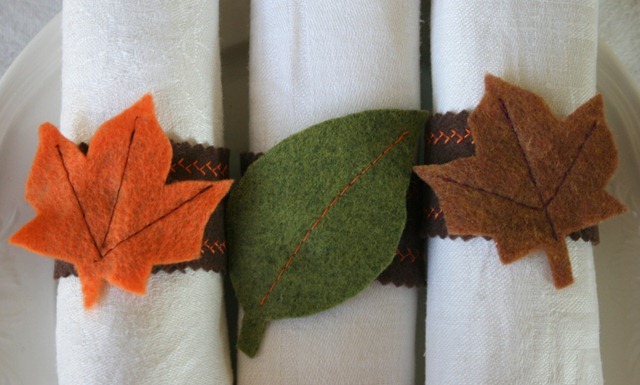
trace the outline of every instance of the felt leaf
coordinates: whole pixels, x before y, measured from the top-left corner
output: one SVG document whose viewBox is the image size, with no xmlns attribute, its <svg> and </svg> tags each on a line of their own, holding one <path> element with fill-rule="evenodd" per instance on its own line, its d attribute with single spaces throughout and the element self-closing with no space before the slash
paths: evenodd
<svg viewBox="0 0 640 385">
<path fill-rule="evenodd" d="M 187 181 L 165 184 L 171 164 L 172 147 L 157 121 L 151 95 L 146 95 L 131 107 L 102 125 L 97 131 L 85 156 L 75 144 L 63 137 L 53 125 L 46 123 L 40 127 L 40 142 L 26 186 L 26 199 L 35 209 L 37 216 L 11 237 L 10 242 L 40 254 L 73 263 L 81 281 L 85 307 L 91 307 L 98 300 L 104 281 L 136 294 L 144 294 L 148 278 L 154 265 L 192 260 L 199 257 L 203 232 L 210 215 L 229 189 L 232 181 L 207 182 L 203 181 Z"/>
<path fill-rule="evenodd" d="M 617 152 L 612 136 L 605 121 L 602 98 L 599 94 L 581 106 L 565 119 L 557 119 L 541 97 L 488 74 L 485 79 L 485 96 L 467 120 L 476 146 L 476 156 L 456 160 L 443 165 L 415 166 L 414 171 L 435 190 L 444 213 L 449 234 L 462 235 L 489 236 L 495 241 L 502 263 L 510 263 L 539 249 L 545 250 L 556 287 L 561 288 L 574 282 L 565 239 L 567 235 L 621 213 L 626 209 L 603 189 L 617 167 Z"/>
<path fill-rule="evenodd" d="M 237 296 L 245 312 L 238 347 L 250 356 L 255 356 L 268 320 L 307 316 L 332 307 L 354 296 L 368 286 L 392 262 L 406 219 L 406 195 L 419 133 L 427 118 L 427 113 L 422 111 L 381 110 L 364 112 L 320 123 L 285 139 L 252 164 L 231 191 L 227 209 L 227 239 L 230 250 L 229 273 Z"/>
</svg>

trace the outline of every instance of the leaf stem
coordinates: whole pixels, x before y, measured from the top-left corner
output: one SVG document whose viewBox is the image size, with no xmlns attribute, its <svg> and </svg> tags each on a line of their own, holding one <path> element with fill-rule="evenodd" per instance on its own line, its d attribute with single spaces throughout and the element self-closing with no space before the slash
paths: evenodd
<svg viewBox="0 0 640 385">
<path fill-rule="evenodd" d="M 262 318 L 255 317 L 252 313 L 244 313 L 240 334 L 238 340 L 238 348 L 250 357 L 254 357 L 256 354 L 260 345 L 261 340 L 267 325 L 267 321 Z"/>
<path fill-rule="evenodd" d="M 555 287 L 559 289 L 569 286 L 573 281 L 572 269 L 568 251 L 565 240 L 562 239 L 558 241 L 544 246 L 544 250 L 547 256 L 548 264 L 550 265 Z"/>
</svg>

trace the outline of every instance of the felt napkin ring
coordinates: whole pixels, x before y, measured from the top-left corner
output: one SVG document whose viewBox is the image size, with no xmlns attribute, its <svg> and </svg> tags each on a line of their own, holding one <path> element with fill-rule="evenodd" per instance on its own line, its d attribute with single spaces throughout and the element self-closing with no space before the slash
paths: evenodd
<svg viewBox="0 0 640 385">
<path fill-rule="evenodd" d="M 396 257 L 408 265 L 418 260 L 408 255 L 399 257 L 398 248 L 407 220 L 407 196 L 419 135 L 426 122 L 427 113 L 423 111 L 376 110 L 367 111 L 320 123 L 287 138 L 253 162 L 231 190 L 227 208 L 227 236 L 229 248 L 229 274 L 236 294 L 245 312 L 237 346 L 249 356 L 255 356 L 268 321 L 277 319 L 307 316 L 333 307 L 356 295 L 377 279 Z"/>
<path fill-rule="evenodd" d="M 475 155 L 475 143 L 467 121 L 470 114 L 467 110 L 458 113 L 448 112 L 444 114 L 434 114 L 431 118 L 425 134 L 425 164 L 439 165 L 448 163 L 457 159 L 470 157 Z M 427 185 L 427 204 L 424 209 L 421 218 L 421 226 L 420 235 L 425 238 L 430 237 L 470 239 L 475 236 L 449 234 L 446 224 L 444 212 L 434 191 Z M 577 240 L 581 239 L 586 242 L 599 243 L 599 235 L 598 226 L 593 225 L 570 233 L 571 239 Z"/>
<path fill-rule="evenodd" d="M 198 180 L 207 181 L 217 181 L 229 178 L 229 161 L 230 151 L 225 148 L 219 148 L 211 146 L 206 147 L 201 144 L 193 145 L 186 142 L 176 143 L 172 141 L 171 144 L 173 153 L 170 170 L 166 180 L 167 184 L 180 181 Z M 184 273 L 187 268 L 194 270 L 214 271 L 222 274 L 226 273 L 227 257 L 227 248 L 224 227 L 224 200 L 218 204 L 205 227 L 200 250 L 199 258 L 188 261 L 170 264 L 156 265 L 152 267 L 152 275 L 162 271 L 169 273 L 180 272 Z M 54 270 L 54 279 L 56 279 L 79 275 L 73 264 L 60 260 L 56 260 Z M 84 154 L 88 151 L 88 146 L 82 142 L 79 147 Z"/>
<path fill-rule="evenodd" d="M 391 264 L 376 278 L 382 285 L 393 284 L 397 287 L 424 287 L 426 283 L 424 256 L 424 242 L 421 237 L 420 229 L 423 224 L 422 210 L 424 197 L 424 185 L 415 174 L 412 174 L 406 196 L 406 205 L 407 217 L 404 229 Z M 264 154 L 260 153 L 247 152 L 240 155 L 241 173 L 243 176 L 249 166 Z"/>
<path fill-rule="evenodd" d="M 624 211 L 624 206 L 603 189 L 617 167 L 617 152 L 611 133 L 606 124 L 602 97 L 598 94 L 564 119 L 557 119 L 541 97 L 488 74 L 485 79 L 485 95 L 472 113 L 447 114 L 433 117 L 431 130 L 426 135 L 426 166 L 417 166 L 413 169 L 435 192 L 425 213 L 427 218 L 423 234 L 431 236 L 485 236 L 495 241 L 501 261 L 508 264 L 540 249 L 546 253 L 556 288 L 562 288 L 574 282 L 565 237 L 570 236 L 573 240 L 598 241 L 596 224 Z"/>
<path fill-rule="evenodd" d="M 46 123 L 40 127 L 40 142 L 26 186 L 26 198 L 38 215 L 11 237 L 10 242 L 40 254 L 66 262 L 57 266 L 59 277 L 76 273 L 81 281 L 85 307 L 89 308 L 98 302 L 105 282 L 137 294 L 145 294 L 148 279 L 153 269 L 171 272 L 191 267 L 222 269 L 225 247 L 220 212 L 210 221 L 211 215 L 228 191 L 232 182 L 226 178 L 228 151 L 181 144 L 172 146 L 156 119 L 152 96 L 146 95 L 128 109 L 101 125 L 88 146 L 78 146 L 64 137 L 53 125 Z"/>
</svg>

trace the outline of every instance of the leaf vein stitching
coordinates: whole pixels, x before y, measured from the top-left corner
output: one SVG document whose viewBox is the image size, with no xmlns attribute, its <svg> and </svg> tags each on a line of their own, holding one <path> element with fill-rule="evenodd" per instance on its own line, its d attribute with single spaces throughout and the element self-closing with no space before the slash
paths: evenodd
<svg viewBox="0 0 640 385">
<path fill-rule="evenodd" d="M 164 219 L 174 212 L 195 199 L 200 195 L 213 187 L 211 186 L 206 187 L 195 194 L 195 195 L 184 201 L 174 208 L 141 228 L 127 237 L 121 240 L 114 246 L 104 253 L 102 253 L 88 223 L 85 211 L 81 203 L 77 192 L 71 180 L 69 171 L 64 160 L 64 157 L 59 145 L 55 145 L 68 181 L 83 218 L 83 221 L 98 255 L 100 260 L 104 258 L 120 245 L 125 242 L 134 237 L 156 223 Z M 106 240 L 118 200 L 120 190 L 128 162 L 131 144 L 135 133 L 135 128 L 131 135 L 130 143 L 127 155 L 127 160 L 124 167 L 122 176 L 116 199 L 105 238 Z"/>
<path fill-rule="evenodd" d="M 126 171 L 128 166 L 131 150 L 132 145 L 134 138 L 136 130 L 135 126 L 139 117 L 136 117 L 133 124 L 134 128 L 131 133 L 129 145 L 127 149 L 127 153 L 120 181 L 116 195 L 115 202 L 111 210 L 109 221 L 101 246 L 101 248 L 104 248 L 110 231 L 113 219 L 115 215 L 116 209 L 119 202 L 120 195 L 121 189 L 123 184 Z"/>
<path fill-rule="evenodd" d="M 553 222 L 551 219 L 550 214 L 545 204 L 541 189 L 535 176 L 526 152 L 522 145 L 520 138 L 506 106 L 504 101 L 502 99 L 498 99 L 506 120 L 514 135 L 520 151 L 523 157 L 529 175 L 539 199 L 541 207 L 549 224 L 552 235 L 555 240 L 558 240 L 558 236 Z"/>
<path fill-rule="evenodd" d="M 58 152 L 63 168 L 65 171 L 67 179 L 74 195 L 75 199 L 82 214 L 83 220 L 88 233 L 91 239 L 96 250 L 97 255 L 100 257 L 103 257 L 98 246 L 95 238 L 88 223 L 85 211 L 81 203 L 77 192 L 71 180 L 69 171 L 67 167 L 61 150 L 59 145 L 55 145 Z"/>
<path fill-rule="evenodd" d="M 542 207 L 529 205 L 523 202 L 518 201 L 513 198 L 503 194 L 488 190 L 465 183 L 446 177 L 437 176 L 437 178 L 449 183 L 457 184 L 459 186 L 471 189 L 484 193 L 495 196 L 502 199 L 506 200 L 522 207 L 538 211 L 542 210 Z"/>
<path fill-rule="evenodd" d="M 594 122 L 589 130 L 586 134 L 584 140 L 580 145 L 575 156 L 572 160 L 572 162 L 565 172 L 561 181 L 550 198 L 545 202 L 544 206 L 545 208 L 549 206 L 551 202 L 555 199 L 559 191 L 566 181 L 568 177 L 585 147 L 587 143 L 591 137 L 597 126 L 597 122 Z"/>
<path fill-rule="evenodd" d="M 136 236 L 151 226 L 160 221 L 164 219 L 173 213 L 177 211 L 182 207 L 192 201 L 205 192 L 214 186 L 209 186 L 204 188 L 188 199 L 184 201 L 174 208 L 156 219 L 152 221 L 127 237 L 120 241 L 105 253 L 104 253 L 103 257 L 105 257 L 120 245 L 123 243 Z"/>
<path fill-rule="evenodd" d="M 312 233 L 340 198 L 345 195 L 348 190 L 365 174 L 386 155 L 409 134 L 409 130 L 405 131 L 396 138 L 394 142 L 387 147 L 370 163 L 353 178 L 333 199 L 307 231 L 304 236 L 279 272 L 275 280 L 260 302 L 260 306 L 264 306 L 269 297 L 286 272 L 304 244 Z"/>
</svg>

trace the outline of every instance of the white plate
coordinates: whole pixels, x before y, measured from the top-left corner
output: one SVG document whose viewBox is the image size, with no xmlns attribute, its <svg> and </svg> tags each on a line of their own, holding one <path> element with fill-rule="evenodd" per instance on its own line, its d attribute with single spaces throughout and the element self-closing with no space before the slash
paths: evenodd
<svg viewBox="0 0 640 385">
<path fill-rule="evenodd" d="M 605 381 L 607 385 L 623 385 L 640 384 L 640 220 L 639 216 L 640 210 L 640 90 L 626 70 L 607 46 L 601 43 L 599 47 L 597 69 L 597 88 L 604 95 L 607 120 L 614 134 L 619 149 L 619 167 L 608 189 L 625 204 L 630 211 L 624 214 L 600 225 L 601 244 L 595 248 L 595 257 L 601 325 L 601 349 Z"/>
<path fill-rule="evenodd" d="M 59 120 L 61 56 L 60 16 L 56 16 L 19 56 L 0 81 L 0 384 L 56 384 L 54 333 L 55 325 L 55 284 L 52 278 L 52 261 L 7 245 L 7 238 L 34 215 L 33 210 L 23 200 L 24 186 L 37 145 L 37 127 L 46 120 L 57 125 Z M 608 385 L 640 384 L 640 257 L 640 139 L 640 91 L 609 49 L 601 45 L 598 58 L 598 88 L 605 97 L 608 117 L 619 147 L 620 167 L 610 187 L 612 192 L 630 208 L 629 213 L 601 225 L 601 244 L 596 249 L 596 262 L 601 318 L 601 341 L 605 378 Z M 246 107 L 247 95 L 246 46 L 248 37 L 235 35 L 223 42 L 223 86 L 225 94 L 225 125 L 239 129 L 227 141 L 235 153 L 246 148 Z M 238 9 L 235 17 L 246 17 L 246 9 Z M 230 9 L 236 2 L 222 2 Z M 225 35 L 224 23 L 220 34 Z"/>
</svg>

